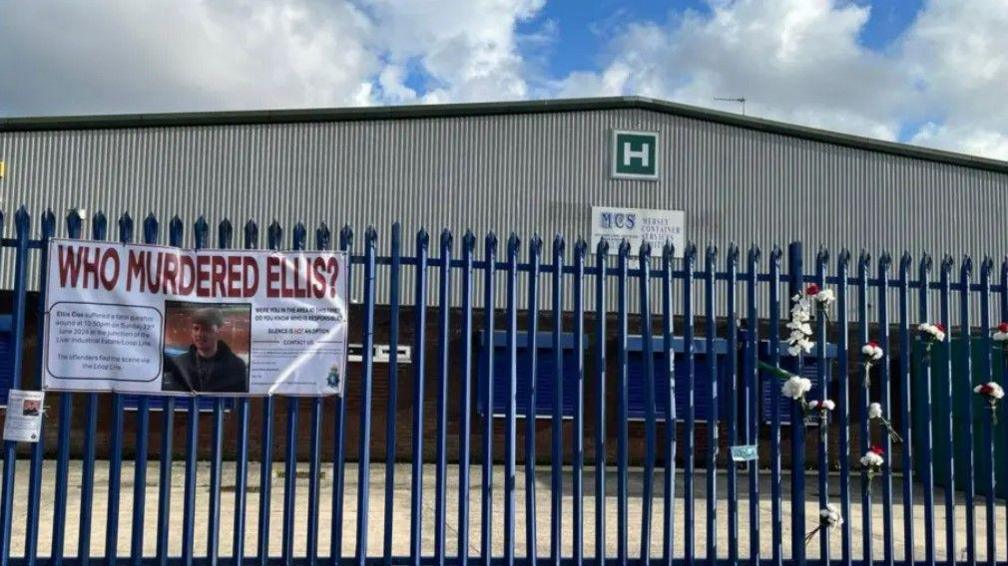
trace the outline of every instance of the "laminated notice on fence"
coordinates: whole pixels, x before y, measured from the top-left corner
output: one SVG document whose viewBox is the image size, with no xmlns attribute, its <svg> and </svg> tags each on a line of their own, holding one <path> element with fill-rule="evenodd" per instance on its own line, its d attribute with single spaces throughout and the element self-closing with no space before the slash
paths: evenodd
<svg viewBox="0 0 1008 566">
<path fill-rule="evenodd" d="M 8 401 L 5 419 L 3 435 L 4 440 L 19 442 L 38 442 L 41 431 L 43 408 L 44 392 L 10 389 L 8 393 Z"/>
<path fill-rule="evenodd" d="M 287 395 L 319 395 L 342 394 L 347 352 L 347 256 L 341 252 L 242 250 L 185 250 L 169 247 L 57 239 L 50 242 L 48 254 L 44 354 L 45 358 L 44 385 L 45 389 L 84 391 L 111 391 L 148 394 Z"/>
</svg>

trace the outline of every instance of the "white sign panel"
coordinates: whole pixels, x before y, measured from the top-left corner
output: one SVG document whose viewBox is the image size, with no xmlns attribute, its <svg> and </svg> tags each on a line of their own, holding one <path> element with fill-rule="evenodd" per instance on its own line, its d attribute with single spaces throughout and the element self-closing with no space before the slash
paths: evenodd
<svg viewBox="0 0 1008 566">
<path fill-rule="evenodd" d="M 650 242 L 653 256 L 659 256 L 666 242 L 672 242 L 675 257 L 682 257 L 685 244 L 684 211 L 605 207 L 592 207 L 592 251 L 603 238 L 608 241 L 610 255 L 617 254 L 620 243 L 625 239 L 630 243 L 632 255 L 636 255 L 643 241 Z"/>
<path fill-rule="evenodd" d="M 111 391 L 148 394 L 283 395 L 341 395 L 346 364 L 347 308 L 346 255 L 341 252 L 204 250 L 193 251 L 169 247 L 57 239 L 50 242 L 47 276 L 43 382 L 46 389 L 77 391 Z"/>
<path fill-rule="evenodd" d="M 43 410 L 44 392 L 40 391 L 31 391 L 12 389 L 8 393 L 8 400 L 3 437 L 5 441 L 26 442 L 38 442 L 40 435 Z"/>
</svg>

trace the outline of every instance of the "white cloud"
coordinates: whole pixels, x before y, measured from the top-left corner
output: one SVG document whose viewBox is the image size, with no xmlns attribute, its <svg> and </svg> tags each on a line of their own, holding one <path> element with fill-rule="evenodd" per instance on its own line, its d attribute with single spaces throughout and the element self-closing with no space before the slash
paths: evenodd
<svg viewBox="0 0 1008 566">
<path fill-rule="evenodd" d="M 715 106 L 714 96 L 747 97 L 747 111 L 760 116 L 888 139 L 894 138 L 899 130 L 899 111 L 906 82 L 890 61 L 858 45 L 858 35 L 869 17 L 868 8 L 850 4 L 838 5 L 830 0 L 719 0 L 711 3 L 711 14 L 688 12 L 665 23 L 631 23 L 618 31 L 610 46 L 609 61 L 601 72 L 572 73 L 560 86 L 562 93 L 583 87 L 612 94 L 633 93 L 703 106 Z"/>
</svg>

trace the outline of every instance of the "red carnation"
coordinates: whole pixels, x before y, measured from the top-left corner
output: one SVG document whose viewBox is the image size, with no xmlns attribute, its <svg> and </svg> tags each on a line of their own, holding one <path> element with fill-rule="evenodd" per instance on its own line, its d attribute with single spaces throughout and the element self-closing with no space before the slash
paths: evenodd
<svg viewBox="0 0 1008 566">
<path fill-rule="evenodd" d="M 820 287 L 814 283 L 808 286 L 805 291 L 806 295 L 813 296 L 817 295 L 820 291 Z"/>
<path fill-rule="evenodd" d="M 940 322 L 935 324 L 935 328 L 942 332 L 946 332 L 946 326 L 942 323 Z"/>
<path fill-rule="evenodd" d="M 994 388 L 988 384 L 982 384 L 979 388 L 979 393 L 983 394 L 984 395 L 988 395 L 988 396 L 992 394 L 994 390 Z"/>
<path fill-rule="evenodd" d="M 873 348 L 878 348 L 880 347 L 878 343 L 875 341 L 870 341 L 866 344 L 869 346 Z"/>
<path fill-rule="evenodd" d="M 883 448 L 878 445 L 874 445 L 870 448 L 870 452 L 874 453 L 880 456 L 884 456 L 885 452 Z"/>
<path fill-rule="evenodd" d="M 1008 333 L 1008 322 L 1001 322 L 998 326 L 998 331 L 1004 333 Z"/>
</svg>

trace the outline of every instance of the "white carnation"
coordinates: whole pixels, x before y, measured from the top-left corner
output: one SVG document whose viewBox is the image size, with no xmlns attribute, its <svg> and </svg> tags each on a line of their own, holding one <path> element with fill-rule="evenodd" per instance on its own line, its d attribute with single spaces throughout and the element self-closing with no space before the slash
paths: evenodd
<svg viewBox="0 0 1008 566">
<path fill-rule="evenodd" d="M 883 414 L 882 408 L 879 402 L 873 402 L 869 404 L 868 413 L 868 419 L 874 419 L 881 418 Z"/>
<path fill-rule="evenodd" d="M 979 394 L 983 392 L 983 387 L 987 387 L 991 390 L 985 394 L 992 399 L 999 400 L 1003 398 L 1005 394 L 1004 389 L 1000 385 L 995 382 L 988 382 L 987 384 L 979 385 L 974 388 L 974 392 Z"/>
<path fill-rule="evenodd" d="M 835 408 L 835 403 L 831 400 L 828 399 L 824 400 L 814 400 L 809 403 L 809 408 L 815 410 L 822 410 L 833 411 Z"/>
<path fill-rule="evenodd" d="M 833 291 L 829 289 L 824 289 L 815 295 L 815 300 L 823 306 L 827 306 L 835 301 L 835 295 Z"/>
<path fill-rule="evenodd" d="M 844 522 L 843 518 L 839 510 L 834 506 L 828 503 L 827 507 L 820 511 L 820 522 L 825 525 L 831 528 L 839 528 Z"/>
<path fill-rule="evenodd" d="M 798 376 L 791 376 L 782 386 L 782 395 L 795 400 L 802 398 L 804 394 L 811 390 L 812 385 L 809 379 Z"/>
<path fill-rule="evenodd" d="M 996 331 L 993 335 L 993 340 L 999 342 L 1008 340 L 1008 332 L 1004 332 Z"/>
<path fill-rule="evenodd" d="M 880 455 L 873 451 L 869 451 L 863 456 L 860 461 L 862 466 L 866 467 L 877 468 L 882 466 L 885 462 L 884 458 Z"/>
</svg>

